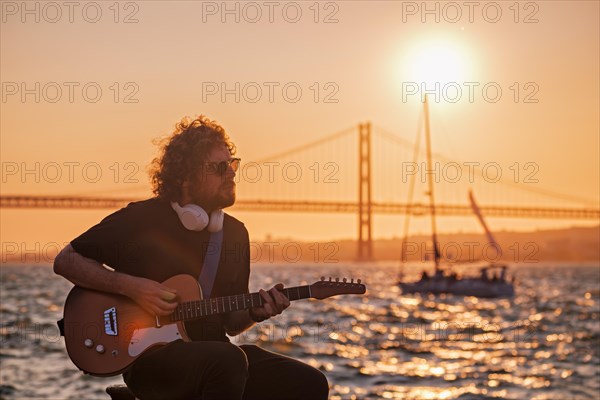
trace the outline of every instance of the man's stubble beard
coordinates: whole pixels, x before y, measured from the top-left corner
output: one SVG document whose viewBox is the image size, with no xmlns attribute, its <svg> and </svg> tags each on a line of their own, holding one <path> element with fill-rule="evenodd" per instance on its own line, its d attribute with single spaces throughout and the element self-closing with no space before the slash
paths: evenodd
<svg viewBox="0 0 600 400">
<path fill-rule="evenodd" d="M 213 201 L 209 203 L 210 208 L 215 209 L 221 209 L 226 208 L 231 206 L 235 203 L 236 197 L 236 193 L 234 188 L 232 192 L 227 194 L 227 195 L 218 194 Z"/>
<path fill-rule="evenodd" d="M 218 206 L 218 208 L 225 208 L 234 205 L 236 198 L 236 194 L 234 191 L 232 194 L 223 199 L 222 205 Z"/>
<path fill-rule="evenodd" d="M 232 206 L 235 202 L 236 198 L 236 187 L 234 182 L 233 187 L 225 189 L 224 187 L 220 187 L 218 192 L 209 198 L 206 197 L 206 194 L 203 194 L 201 190 L 196 190 L 191 193 L 191 197 L 192 203 L 198 205 L 202 207 L 206 210 L 211 210 L 221 209 Z"/>
</svg>

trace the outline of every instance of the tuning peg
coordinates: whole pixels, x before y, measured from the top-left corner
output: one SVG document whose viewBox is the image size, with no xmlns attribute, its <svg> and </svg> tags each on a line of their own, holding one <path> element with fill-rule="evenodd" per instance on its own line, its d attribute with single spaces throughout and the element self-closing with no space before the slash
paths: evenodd
<svg viewBox="0 0 600 400">
<path fill-rule="evenodd" d="M 354 279 L 352 278 L 350 283 L 353 284 L 354 283 Z"/>
<path fill-rule="evenodd" d="M 329 277 L 329 282 L 333 281 L 332 280 L 332 277 Z"/>
<path fill-rule="evenodd" d="M 361 284 L 361 279 L 358 279 L 357 282 L 359 284 Z"/>
<path fill-rule="evenodd" d="M 347 279 L 345 278 L 343 278 L 343 283 L 346 283 L 347 281 Z"/>
<path fill-rule="evenodd" d="M 325 280 L 325 277 L 323 276 L 321 276 L 320 280 L 323 281 Z"/>
<path fill-rule="evenodd" d="M 339 277 L 336 277 L 336 282 L 339 282 Z"/>
</svg>

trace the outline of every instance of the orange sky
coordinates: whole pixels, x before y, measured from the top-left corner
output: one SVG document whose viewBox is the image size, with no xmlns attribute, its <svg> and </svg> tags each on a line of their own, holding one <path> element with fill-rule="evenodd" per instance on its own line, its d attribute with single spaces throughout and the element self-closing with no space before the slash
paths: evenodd
<svg viewBox="0 0 600 400">
<path fill-rule="evenodd" d="M 39 2 L 29 2 L 29 13 L 20 2 L 3 2 L 0 44 L 2 194 L 53 194 L 144 195 L 145 168 L 156 151 L 151 140 L 169 132 L 181 116 L 203 113 L 219 121 L 230 133 L 244 162 L 257 160 L 369 120 L 408 141 L 413 141 L 421 111 L 420 96 L 403 93 L 407 83 L 414 81 L 419 51 L 429 48 L 446 48 L 446 59 L 433 68 L 433 75 L 455 69 L 454 75 L 439 75 L 466 90 L 465 82 L 500 87 L 503 95 L 496 103 L 487 100 L 479 88 L 470 102 L 466 93 L 454 104 L 448 95 L 431 104 L 432 141 L 436 151 L 459 161 L 497 161 L 505 170 L 516 162 L 537 164 L 538 188 L 589 199 L 597 206 L 599 195 L 599 3 L 595 1 L 549 1 L 527 2 L 480 2 L 475 9 L 447 7 L 445 3 L 429 2 L 430 10 L 439 9 L 439 15 L 420 9 L 422 2 L 274 2 L 271 19 L 268 7 L 250 8 L 244 3 L 227 3 L 233 13 L 223 13 L 222 2 L 148 2 L 98 2 L 100 10 L 81 2 L 72 10 L 50 8 Z M 63 210 L 2 210 L 2 242 L 51 243 L 68 241 L 109 211 Z M 355 236 L 357 216 L 347 215 L 237 213 L 257 240 L 269 234 L 319 240 Z M 205 90 L 212 84 L 233 86 L 262 87 L 263 97 L 252 103 L 254 92 L 241 93 L 239 103 L 231 93 L 223 102 L 218 94 L 210 96 Z M 491 219 L 492 229 L 530 229 L 571 224 L 575 221 L 523 221 Z M 375 236 L 399 236 L 402 217 L 376 216 Z M 478 229 L 474 219 L 450 218 L 440 225 L 449 229 Z M 294 103 L 280 89 L 285 85 L 302 88 L 302 96 Z M 40 176 L 20 174 L 22 168 L 33 169 L 39 162 Z M 268 99 L 268 82 L 275 87 L 273 100 Z M 406 158 L 411 152 L 381 156 Z M 54 179 L 55 166 L 60 166 L 61 179 Z M 415 229 L 426 229 L 427 221 L 420 221 Z M 68 179 L 69 165 L 74 166 L 72 179 Z M 97 87 L 103 92 L 94 103 Z M 93 173 L 98 170 L 103 174 L 96 180 Z"/>
</svg>

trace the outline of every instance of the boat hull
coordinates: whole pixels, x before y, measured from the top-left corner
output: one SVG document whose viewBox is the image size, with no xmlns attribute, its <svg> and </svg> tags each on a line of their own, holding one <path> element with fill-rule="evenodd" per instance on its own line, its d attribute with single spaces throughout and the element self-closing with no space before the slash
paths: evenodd
<svg viewBox="0 0 600 400">
<path fill-rule="evenodd" d="M 496 281 L 484 281 L 480 279 L 473 279 L 468 278 L 459 280 L 445 279 L 434 279 L 410 283 L 405 283 L 401 282 L 400 285 L 403 294 L 422 293 L 443 294 L 441 293 L 467 296 L 473 296 L 483 298 L 489 298 L 510 297 L 514 296 L 514 288 L 512 284 L 508 282 Z"/>
</svg>

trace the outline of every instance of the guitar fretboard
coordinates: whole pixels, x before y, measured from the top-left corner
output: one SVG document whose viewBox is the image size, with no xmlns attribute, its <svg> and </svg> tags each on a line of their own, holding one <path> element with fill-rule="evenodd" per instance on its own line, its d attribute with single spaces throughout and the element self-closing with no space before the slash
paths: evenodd
<svg viewBox="0 0 600 400">
<path fill-rule="evenodd" d="M 199 300 L 181 303 L 177 306 L 174 312 L 168 318 L 173 322 L 191 320 L 207 316 L 236 311 L 263 306 L 264 300 L 257 291 L 256 293 L 243 294 L 213 298 Z M 284 288 L 282 291 L 290 301 L 304 299 L 312 297 L 309 285 L 296 287 Z"/>
</svg>

